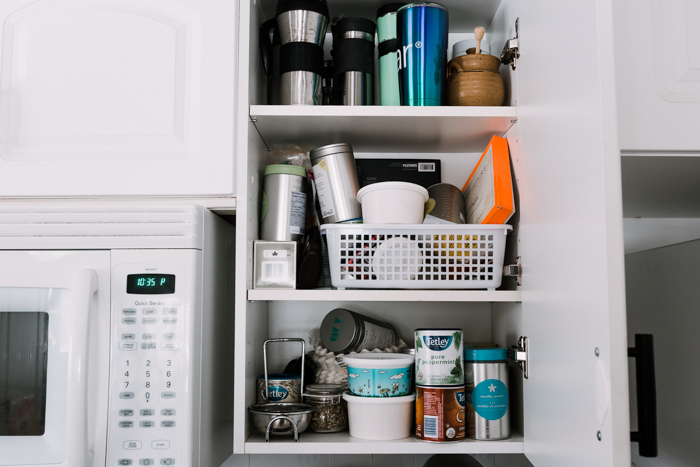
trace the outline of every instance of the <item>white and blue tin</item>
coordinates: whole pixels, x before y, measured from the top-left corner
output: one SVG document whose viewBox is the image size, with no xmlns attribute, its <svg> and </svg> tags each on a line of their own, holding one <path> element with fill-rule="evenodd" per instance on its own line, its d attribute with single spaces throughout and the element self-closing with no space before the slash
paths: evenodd
<svg viewBox="0 0 700 467">
<path fill-rule="evenodd" d="M 422 386 L 458 386 L 464 384 L 464 367 L 462 339 L 463 333 L 462 329 L 453 328 L 445 329 L 430 328 L 432 329 L 415 329 L 415 373 L 416 377 L 415 384 Z"/>
<path fill-rule="evenodd" d="M 301 375 L 281 373 L 283 374 L 268 374 L 268 380 L 269 402 L 273 403 L 287 402 L 285 403 L 301 402 L 300 392 L 301 386 Z M 265 395 L 265 375 L 260 375 L 257 381 L 257 403 L 267 403 Z"/>
<path fill-rule="evenodd" d="M 343 360 L 347 367 L 349 389 L 353 395 L 364 397 L 400 397 L 412 394 L 412 372 L 414 361 L 414 356 L 400 353 L 361 353 L 344 356 Z"/>
<path fill-rule="evenodd" d="M 466 347 L 465 352 L 467 417 L 466 421 L 467 429 L 467 437 L 479 440 L 494 440 L 507 439 L 511 437 L 510 421 L 510 404 L 508 390 L 508 350 L 503 348 L 484 348 Z"/>
</svg>

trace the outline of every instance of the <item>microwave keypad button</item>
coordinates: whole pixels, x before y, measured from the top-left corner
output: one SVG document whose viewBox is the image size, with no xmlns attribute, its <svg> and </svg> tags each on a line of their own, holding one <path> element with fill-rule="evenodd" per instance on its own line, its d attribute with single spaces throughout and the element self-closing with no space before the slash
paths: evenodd
<svg viewBox="0 0 700 467">
<path fill-rule="evenodd" d="M 136 350 L 137 346 L 138 345 L 134 342 L 120 342 L 119 345 L 119 349 L 122 350 L 130 351 L 132 350 Z"/>
<path fill-rule="evenodd" d="M 161 397 L 164 399 L 173 399 L 176 397 L 176 393 L 173 391 L 166 391 L 168 392 L 163 392 L 161 393 Z"/>
<path fill-rule="evenodd" d="M 142 343 L 141 345 L 141 349 L 155 349 L 157 348 L 156 343 L 152 343 Z"/>
<path fill-rule="evenodd" d="M 156 426 L 154 425 L 156 424 L 152 421 L 141 421 L 139 425 L 140 427 L 149 428 Z"/>
<path fill-rule="evenodd" d="M 170 442 L 166 440 L 156 440 L 151 443 L 151 447 L 154 449 L 166 449 L 170 448 Z"/>
<path fill-rule="evenodd" d="M 121 322 L 123 323 L 121 324 L 131 325 L 136 324 L 136 318 L 132 317 L 128 317 L 126 318 L 122 318 Z"/>
<path fill-rule="evenodd" d="M 133 463 L 132 459 L 120 459 L 117 461 L 117 465 L 122 466 L 128 466 L 133 465 Z"/>
<path fill-rule="evenodd" d="M 178 310 L 177 308 L 164 308 L 163 310 L 163 314 L 166 315 L 176 315 Z"/>
<path fill-rule="evenodd" d="M 119 422 L 119 427 L 122 428 L 132 428 L 133 426 L 133 422 L 131 421 L 123 421 Z"/>
<path fill-rule="evenodd" d="M 177 322 L 177 318 L 175 317 L 164 317 L 163 320 L 163 324 L 176 324 Z"/>
<path fill-rule="evenodd" d="M 173 421 L 167 420 L 169 421 L 161 421 L 161 422 L 160 426 L 163 427 L 167 428 L 171 427 L 175 427 L 176 423 L 177 422 Z"/>
<path fill-rule="evenodd" d="M 166 350 L 174 350 L 178 349 L 178 343 L 176 342 L 162 342 L 161 345 L 161 349 Z"/>
<path fill-rule="evenodd" d="M 122 392 L 119 394 L 119 398 L 122 399 L 134 399 L 134 393 L 132 392 Z"/>
<path fill-rule="evenodd" d="M 124 417 L 128 416 L 132 416 L 134 415 L 134 411 L 130 409 L 124 409 L 119 411 L 119 415 Z"/>
<path fill-rule="evenodd" d="M 164 416 L 175 416 L 176 414 L 176 409 L 162 409 L 161 411 L 161 415 Z"/>
<path fill-rule="evenodd" d="M 154 416 L 155 414 L 155 410 L 151 409 L 141 409 L 140 411 L 140 415 L 143 416 Z"/>
<path fill-rule="evenodd" d="M 142 447 L 142 442 L 133 440 L 131 441 L 125 441 L 123 444 L 123 448 L 129 450 L 134 450 L 141 449 Z"/>
<path fill-rule="evenodd" d="M 142 310 L 142 314 L 145 315 L 149 315 L 156 314 L 157 310 L 154 308 L 145 308 Z"/>
<path fill-rule="evenodd" d="M 169 332 L 171 333 L 164 333 L 162 337 L 163 337 L 164 340 L 174 340 L 177 338 L 177 334 L 175 333 Z"/>
<path fill-rule="evenodd" d="M 136 335 L 132 333 L 124 333 L 121 335 L 121 339 L 124 340 L 134 340 L 136 339 Z"/>
<path fill-rule="evenodd" d="M 175 459 L 171 458 L 162 458 L 164 459 L 160 459 L 160 465 L 175 465 Z"/>
<path fill-rule="evenodd" d="M 125 308 L 121 310 L 124 315 L 135 315 L 136 313 L 136 309 L 134 308 Z"/>
<path fill-rule="evenodd" d="M 144 465 L 148 466 L 155 465 L 154 462 L 155 462 L 154 459 L 150 458 L 139 459 L 139 465 Z"/>
<path fill-rule="evenodd" d="M 143 333 L 142 335 L 142 339 L 145 340 L 155 340 L 156 338 L 156 334 L 152 333 Z"/>
<path fill-rule="evenodd" d="M 142 318 L 142 324 L 157 324 L 157 318 L 155 317 L 144 317 L 146 318 Z"/>
</svg>

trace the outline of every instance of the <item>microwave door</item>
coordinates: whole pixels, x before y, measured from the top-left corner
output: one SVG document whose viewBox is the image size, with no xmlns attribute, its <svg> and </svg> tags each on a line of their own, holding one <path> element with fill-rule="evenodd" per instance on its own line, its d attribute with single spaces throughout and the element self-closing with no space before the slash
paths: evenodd
<svg viewBox="0 0 700 467">
<path fill-rule="evenodd" d="M 101 272 L 107 303 L 109 299 L 109 251 L 0 251 L 0 453 L 0 466 L 33 466 L 56 465 L 87 467 L 93 465 L 96 432 L 88 428 L 97 424 L 88 420 L 98 415 L 100 410 L 91 394 L 99 385 L 93 370 L 100 359 L 99 354 L 93 355 L 92 340 L 103 341 L 110 339 L 108 324 L 102 336 L 94 334 L 100 330 L 99 319 Z"/>
</svg>

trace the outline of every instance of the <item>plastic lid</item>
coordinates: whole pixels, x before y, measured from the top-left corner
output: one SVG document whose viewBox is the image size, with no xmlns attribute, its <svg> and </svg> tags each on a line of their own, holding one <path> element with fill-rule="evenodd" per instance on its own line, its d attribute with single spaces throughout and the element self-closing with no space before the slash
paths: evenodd
<svg viewBox="0 0 700 467">
<path fill-rule="evenodd" d="M 357 196 L 358 202 L 362 203 L 362 197 L 366 194 L 374 191 L 383 190 L 409 190 L 421 193 L 424 196 L 423 203 L 429 199 L 428 191 L 423 187 L 417 184 L 406 182 L 379 182 L 366 186 L 358 191 Z"/>
<path fill-rule="evenodd" d="M 508 357 L 508 350 L 503 348 L 467 348 L 465 351 L 465 361 L 505 361 Z"/>
<path fill-rule="evenodd" d="M 415 348 L 407 348 L 407 347 L 401 349 L 401 353 L 405 354 L 414 355 L 415 355 Z"/>
<path fill-rule="evenodd" d="M 404 366 L 412 366 L 416 358 L 412 355 L 400 353 L 389 353 L 369 352 L 367 353 L 360 353 L 343 356 L 344 363 L 349 367 L 366 368 L 400 368 Z"/>
<path fill-rule="evenodd" d="M 344 386 L 339 384 L 310 384 L 306 387 L 306 391 L 303 396 L 323 396 L 338 395 L 343 394 L 346 390 Z"/>
<path fill-rule="evenodd" d="M 292 374 L 287 374 L 281 373 L 283 374 L 268 374 L 268 381 L 272 381 L 293 380 L 297 380 L 301 378 L 301 376 L 300 375 Z M 264 380 L 266 376 L 262 375 L 257 378 L 263 380 Z"/>
<path fill-rule="evenodd" d="M 397 10 L 398 11 L 409 8 L 418 7 L 434 7 L 439 8 L 445 11 L 448 11 L 447 8 L 442 5 L 436 3 L 432 3 L 426 2 L 425 3 L 421 2 L 422 3 L 410 3 L 405 5 Z"/>
<path fill-rule="evenodd" d="M 335 353 L 343 352 L 354 343 L 359 330 L 355 322 L 354 315 L 348 310 L 340 308 L 331 311 L 325 316 L 321 324 L 320 331 L 322 342 L 325 348 Z M 354 350 L 354 346 L 353 348 L 349 350 Z"/>
<path fill-rule="evenodd" d="M 279 16 L 282 13 L 295 10 L 305 10 L 323 14 L 326 18 L 330 18 L 327 2 L 326 0 L 279 0 L 277 4 L 275 16 Z"/>
<path fill-rule="evenodd" d="M 395 13 L 399 10 L 398 9 L 407 4 L 404 3 L 391 3 L 381 6 L 377 11 L 377 19 L 386 15 L 387 14 L 391 13 Z"/>
<path fill-rule="evenodd" d="M 384 405 L 397 404 L 410 403 L 416 399 L 416 394 L 406 395 L 408 396 L 388 397 L 367 397 L 354 395 L 348 392 L 343 394 L 343 398 L 349 403 L 354 403 L 372 405 Z"/>
<path fill-rule="evenodd" d="M 344 18 L 335 24 L 332 25 L 332 33 L 335 35 L 343 32 L 352 31 L 359 31 L 368 33 L 374 35 L 376 28 L 375 22 L 365 18 L 353 17 L 351 18 Z"/>
<path fill-rule="evenodd" d="M 306 170 L 303 167 L 285 164 L 273 164 L 265 167 L 264 175 L 273 174 L 284 174 L 300 176 L 306 178 L 307 176 Z"/>
<path fill-rule="evenodd" d="M 310 159 L 313 161 L 324 156 L 340 153 L 353 153 L 352 146 L 347 143 L 337 143 L 339 144 L 334 144 L 320 147 L 315 149 L 310 152 Z"/>
</svg>

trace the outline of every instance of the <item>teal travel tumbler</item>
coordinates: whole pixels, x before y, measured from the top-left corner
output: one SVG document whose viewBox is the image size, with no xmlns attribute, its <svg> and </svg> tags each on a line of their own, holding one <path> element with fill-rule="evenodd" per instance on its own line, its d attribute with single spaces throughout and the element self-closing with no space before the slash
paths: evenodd
<svg viewBox="0 0 700 467">
<path fill-rule="evenodd" d="M 377 11 L 378 56 L 379 60 L 380 96 L 380 105 L 386 105 L 397 106 L 401 104 L 399 92 L 398 63 L 397 64 L 398 52 L 396 25 L 396 11 L 406 3 L 391 3 L 382 6 Z"/>
</svg>

